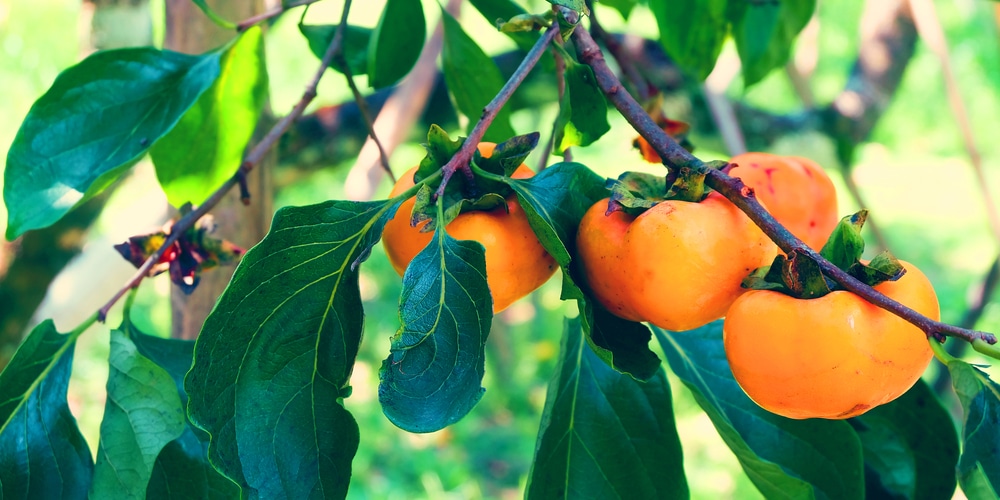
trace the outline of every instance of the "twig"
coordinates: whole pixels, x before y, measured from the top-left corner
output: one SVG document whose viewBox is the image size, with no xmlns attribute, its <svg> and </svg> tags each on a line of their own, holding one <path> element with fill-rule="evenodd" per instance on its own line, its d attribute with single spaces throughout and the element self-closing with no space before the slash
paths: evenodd
<svg viewBox="0 0 1000 500">
<path fill-rule="evenodd" d="M 725 94 L 727 88 L 739 72 L 741 67 L 741 62 L 735 54 L 729 53 L 720 57 L 715 67 L 702 86 L 706 103 L 726 148 L 728 153 L 733 156 L 747 152 L 746 142 L 741 129 L 732 104 Z"/>
<path fill-rule="evenodd" d="M 169 234 L 161 246 L 147 258 L 132 277 L 98 312 L 98 320 L 103 322 L 111 308 L 131 289 L 137 286 L 147 275 L 152 266 L 156 264 L 167 250 L 192 226 L 220 202 L 227 193 L 257 165 L 290 127 L 304 112 L 309 103 L 316 97 L 318 84 L 342 44 L 347 19 L 352 0 L 345 0 L 341 22 L 321 61 L 320 66 L 307 86 L 300 100 L 290 112 L 277 123 L 245 157 L 237 171 L 211 194 L 203 203 L 174 223 Z"/>
<path fill-rule="evenodd" d="M 472 173 L 469 164 L 473 154 L 486 131 L 500 110 L 538 62 L 550 44 L 560 32 L 559 23 L 555 21 L 538 40 L 522 61 L 517 69 L 496 96 L 485 107 L 479 120 L 472 130 L 460 149 L 442 168 L 442 180 L 439 188 L 435 193 L 435 198 L 442 196 L 448 182 L 455 172 L 461 170 L 466 177 L 471 179 Z"/>
<path fill-rule="evenodd" d="M 879 307 L 887 310 L 908 321 L 939 341 L 946 335 L 964 339 L 970 342 L 979 339 L 994 345 L 997 340 L 994 334 L 961 328 L 933 320 L 869 287 L 825 259 L 793 235 L 770 215 L 756 199 L 752 189 L 746 187 L 740 179 L 732 177 L 718 170 L 709 168 L 700 160 L 692 155 L 658 127 L 652 119 L 630 94 L 626 93 L 617 78 L 608 66 L 597 45 L 587 31 L 577 29 L 573 35 L 581 61 L 591 66 L 595 73 L 597 83 L 619 111 L 654 148 L 667 165 L 675 168 L 683 166 L 704 171 L 707 175 L 705 180 L 706 185 L 716 190 L 747 214 L 781 249 L 788 253 L 794 250 L 807 256 L 818 263 L 824 273 L 843 287 Z"/>
<path fill-rule="evenodd" d="M 552 51 L 555 63 L 555 71 L 556 75 L 558 101 L 561 107 L 565 93 L 566 85 L 565 75 L 566 63 L 561 51 L 557 50 Z M 541 172 L 547 165 L 549 157 L 552 153 L 553 149 L 558 146 L 554 143 L 557 135 L 557 127 L 559 123 L 558 115 L 554 121 L 552 131 L 541 155 L 538 171 Z M 557 38 L 554 43 L 559 43 L 561 40 Z M 562 111 L 560 107 L 560 115 Z"/>
<path fill-rule="evenodd" d="M 307 5 L 317 2 L 321 0 L 294 0 L 280 5 L 260 14 L 255 15 L 240 22 L 236 25 L 236 32 L 241 33 L 258 24 L 278 16 L 291 9 L 297 7 Z"/>
<path fill-rule="evenodd" d="M 974 135 L 967 111 L 961 95 L 948 52 L 948 44 L 932 1 L 928 0 L 909 0 L 918 33 L 938 58 L 942 69 L 942 74 L 950 107 L 956 121 L 963 140 L 964 147 L 972 165 L 995 239 L 1000 244 L 1000 214 L 990 192 L 984 173 L 981 155 L 976 145 Z"/>
<path fill-rule="evenodd" d="M 368 130 L 368 135 L 377 147 L 379 152 L 380 164 L 394 184 L 396 179 L 390 166 L 387 153 L 375 131 L 374 124 L 367 102 L 357 87 L 352 74 L 342 51 L 338 49 L 334 59 L 342 66 L 343 73 Z"/>
</svg>

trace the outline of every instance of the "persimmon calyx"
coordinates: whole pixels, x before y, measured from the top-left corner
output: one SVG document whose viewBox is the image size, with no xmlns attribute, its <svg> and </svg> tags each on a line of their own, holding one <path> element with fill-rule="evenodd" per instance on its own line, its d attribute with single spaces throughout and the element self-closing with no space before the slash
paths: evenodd
<svg viewBox="0 0 1000 500">
<path fill-rule="evenodd" d="M 432 232 L 440 222 L 446 225 L 462 214 L 471 211 L 491 211 L 501 207 L 508 212 L 506 198 L 514 192 L 508 185 L 496 178 L 502 176 L 511 177 L 538 143 L 538 132 L 512 138 L 496 146 L 490 145 L 490 155 L 486 156 L 477 148 L 466 166 L 469 176 L 453 176 L 444 187 L 442 196 L 437 196 L 444 177 L 433 175 L 445 167 L 462 148 L 465 138 L 453 140 L 438 126 L 432 125 L 428 133 L 428 141 L 424 146 L 427 152 L 413 176 L 415 184 L 421 184 L 415 196 L 415 202 L 410 221 L 411 226 L 416 227 L 422 223 L 421 232 Z"/>
<path fill-rule="evenodd" d="M 820 252 L 821 256 L 867 285 L 874 286 L 887 281 L 897 281 L 905 272 L 903 265 L 888 251 L 884 251 L 869 262 L 860 260 L 866 245 L 860 233 L 868 214 L 867 209 L 842 218 Z M 779 291 L 795 298 L 808 299 L 821 297 L 833 291 L 844 289 L 838 284 L 824 275 L 818 263 L 807 255 L 793 249 L 787 256 L 778 254 L 771 265 L 757 269 L 743 280 L 742 287 L 751 289 Z"/>
</svg>

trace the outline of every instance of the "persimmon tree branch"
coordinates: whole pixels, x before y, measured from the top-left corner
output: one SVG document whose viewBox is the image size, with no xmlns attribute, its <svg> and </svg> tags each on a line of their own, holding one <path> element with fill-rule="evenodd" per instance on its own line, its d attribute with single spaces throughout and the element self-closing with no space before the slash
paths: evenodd
<svg viewBox="0 0 1000 500">
<path fill-rule="evenodd" d="M 786 253 L 796 251 L 814 260 L 826 275 L 849 291 L 917 326 L 929 336 L 942 342 L 946 335 L 970 341 L 980 340 L 990 344 L 996 344 L 996 336 L 990 333 L 962 328 L 931 319 L 869 287 L 828 261 L 793 235 L 770 215 L 757 200 L 753 192 L 738 178 L 731 177 L 723 172 L 709 167 L 682 147 L 661 129 L 657 125 L 633 97 L 626 92 L 618 79 L 608 66 L 599 48 L 586 30 L 579 29 L 574 31 L 573 36 L 581 62 L 589 65 L 594 71 L 597 83 L 604 93 L 626 119 L 653 147 L 671 171 L 678 171 L 682 166 L 706 172 L 705 184 L 716 190 L 744 212 Z"/>
<path fill-rule="evenodd" d="M 442 196 L 447 183 L 456 171 L 461 171 L 468 179 L 472 179 L 472 172 L 469 164 L 478 144 L 482 139 L 487 129 L 492 123 L 500 110 L 506 103 L 538 62 L 549 46 L 560 32 L 560 26 L 556 20 L 551 25 L 535 44 L 512 75 L 494 98 L 486 105 L 480 118 L 459 150 L 442 168 L 443 177 L 440 186 L 435 194 L 435 198 Z"/>
<path fill-rule="evenodd" d="M 104 322 L 111 308 L 131 289 L 136 287 L 146 278 L 149 271 L 172 245 L 190 228 L 220 202 L 233 187 L 239 185 L 246 175 L 254 169 L 278 142 L 281 137 L 304 112 L 309 103 L 315 99 L 319 82 L 334 59 L 342 44 L 348 15 L 351 5 L 351 0 L 345 0 L 340 24 L 322 59 L 319 67 L 308 84 L 300 100 L 287 115 L 277 122 L 259 142 L 247 154 L 235 173 L 221 185 L 200 205 L 177 220 L 171 227 L 170 233 L 164 241 L 143 263 L 132 277 L 98 312 L 98 320 Z"/>
</svg>

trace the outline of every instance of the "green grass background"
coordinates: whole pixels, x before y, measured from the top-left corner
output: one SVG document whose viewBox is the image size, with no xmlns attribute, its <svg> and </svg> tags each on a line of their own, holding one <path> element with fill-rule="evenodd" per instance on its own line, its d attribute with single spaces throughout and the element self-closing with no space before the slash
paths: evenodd
<svg viewBox="0 0 1000 500">
<path fill-rule="evenodd" d="M 346 404 L 362 426 L 361 448 L 355 461 L 351 498 L 520 498 L 530 465 L 547 382 L 555 365 L 566 306 L 559 301 L 556 279 L 497 318 L 489 341 L 484 398 L 468 417 L 444 431 L 418 436 L 395 429 L 382 415 L 376 399 L 377 371 L 395 328 L 399 281 L 378 247 L 363 268 L 362 289 L 367 314 L 365 338 L 352 381 L 354 392 Z M 868 144 L 861 147 L 854 175 L 865 195 L 874 220 L 882 226 L 896 255 L 920 266 L 936 285 L 945 322 L 958 322 L 971 292 L 1000 247 L 989 231 L 985 210 L 946 99 L 937 59 L 921 44 L 899 91 Z M 59 72 L 80 59 L 78 0 L 40 0 L 32 2 L 0 1 L 0 163 L 31 103 L 46 90 Z M 936 1 L 946 31 L 959 83 L 986 167 L 989 187 L 1000 197 L 1000 143 L 994 139 L 1000 114 L 1000 43 L 990 1 Z M 749 498 L 760 497 L 685 388 L 671 378 L 690 488 L 694 498 Z M 106 248 L 118 236 L 146 232 L 163 207 L 148 200 L 160 197 L 148 164 L 140 164 L 127 189 L 120 189 L 94 230 L 87 251 L 101 266 L 127 276 L 130 269 Z M 856 53 L 862 1 L 820 2 L 819 58 L 812 85 L 821 103 L 827 101 L 842 89 Z M 295 28 L 296 13 L 276 23 L 267 40 L 273 109 L 280 114 L 292 107 L 317 63 Z M 70 398 L 72 408 L 95 451 L 107 372 L 107 328 L 95 327 L 79 341 Z M 91 313 L 123 280 L 106 279 L 99 293 L 80 293 L 79 282 L 94 281 L 93 266 L 75 265 L 56 283 L 42 313 L 66 330 Z M 591 147 L 575 151 L 574 159 L 609 177 L 626 170 L 647 169 L 629 145 L 634 134 L 622 118 L 612 115 L 613 132 Z M 277 194 L 277 205 L 301 205 L 343 196 L 341 187 L 350 164 L 334 165 Z M 169 332 L 169 283 L 161 276 L 142 286 L 134 315 L 148 333 Z M 745 93 L 735 81 L 729 94 L 776 111 L 791 111 L 799 105 L 780 71 Z M 808 156 L 827 166 L 839 187 L 832 146 L 821 136 L 806 133 L 786 138 L 774 147 L 775 152 Z M 462 21 L 490 54 L 510 49 L 513 45 L 468 6 Z M 550 131 L 554 108 L 518 112 L 513 119 L 518 132 Z M 322 82 L 316 105 L 334 104 L 350 97 L 341 78 L 333 73 Z M 399 148 L 390 160 L 397 173 L 420 161 L 419 131 L 414 132 L 414 142 Z M 356 2 L 351 22 L 373 26 L 382 2 Z M 655 27 L 647 11 L 638 8 L 627 25 L 629 31 L 656 37 Z M 336 23 L 341 2 L 320 2 L 309 16 L 311 22 Z M 976 327 L 1000 332 L 1000 302 L 995 298 Z M 625 26 L 616 12 L 598 5 L 597 15 L 613 30 Z M 162 37 L 162 0 L 152 2 L 157 38 Z M 137 208 L 153 213 L 142 222 L 123 216 Z M 841 188 L 841 213 L 858 209 Z M 725 158 L 724 152 L 700 149 L 704 158 Z M 428 19 L 437 20 L 436 5 L 425 1 Z M 536 0 L 530 4 L 540 13 L 546 4 Z M 938 366 L 933 361 L 927 376 L 933 376 Z"/>
</svg>

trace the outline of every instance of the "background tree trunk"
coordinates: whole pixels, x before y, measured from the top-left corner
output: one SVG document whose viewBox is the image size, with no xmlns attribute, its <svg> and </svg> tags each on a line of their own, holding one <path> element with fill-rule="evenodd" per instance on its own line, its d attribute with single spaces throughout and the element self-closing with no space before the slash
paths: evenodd
<svg viewBox="0 0 1000 500">
<path fill-rule="evenodd" d="M 272 213 L 271 165 L 275 162 L 272 157 L 254 169 L 247 179 L 252 199 L 249 206 L 243 206 L 238 191 L 232 190 L 212 212 L 217 227 L 215 235 L 233 242 L 245 248 L 253 247 L 266 233 Z M 236 36 L 235 31 L 221 28 L 213 23 L 189 0 L 166 0 L 166 28 L 164 45 L 167 49 L 188 53 L 201 53 L 224 44 Z M 207 316 L 231 278 L 234 268 L 226 266 L 204 273 L 196 290 L 190 295 L 183 294 L 176 287 L 172 287 L 172 337 L 192 340 L 197 336 Z M 263 8 L 262 0 L 207 0 L 208 6 L 223 18 L 236 22 L 261 12 Z M 234 172 L 238 165 L 233 165 Z"/>
</svg>

